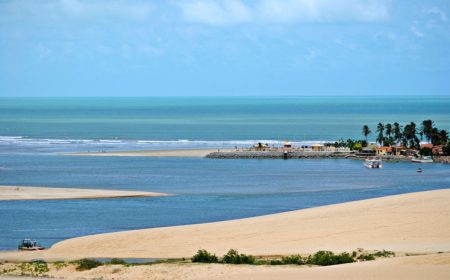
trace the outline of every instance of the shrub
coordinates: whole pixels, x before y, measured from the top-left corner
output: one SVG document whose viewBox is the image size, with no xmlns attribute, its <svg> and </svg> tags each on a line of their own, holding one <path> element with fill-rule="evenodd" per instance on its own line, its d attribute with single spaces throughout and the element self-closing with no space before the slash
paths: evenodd
<svg viewBox="0 0 450 280">
<path fill-rule="evenodd" d="M 252 256 L 251 255 L 239 254 L 237 250 L 233 249 L 230 249 L 226 255 L 225 254 L 222 260 L 224 263 L 235 264 L 254 264 L 255 262 L 255 258 Z"/>
<path fill-rule="evenodd" d="M 358 257 L 357 259 L 359 260 L 366 261 L 374 260 L 375 258 L 373 254 L 363 254 L 359 256 Z"/>
<path fill-rule="evenodd" d="M 40 275 L 44 273 L 49 271 L 49 269 L 47 263 L 44 261 L 37 261 L 33 262 L 27 263 L 22 263 L 19 267 L 21 271 L 21 274 L 24 275 L 28 274 L 28 273 L 32 275 Z"/>
<path fill-rule="evenodd" d="M 383 251 L 378 251 L 372 255 L 376 256 L 374 257 L 386 257 L 395 256 L 395 253 L 391 251 L 381 250 Z"/>
<path fill-rule="evenodd" d="M 128 263 L 124 260 L 119 258 L 114 258 L 110 260 L 109 263 L 109 264 L 116 265 L 125 265 Z"/>
<path fill-rule="evenodd" d="M 307 258 L 306 263 L 308 264 L 324 266 L 340 264 L 349 263 L 351 263 L 355 261 L 351 256 L 351 255 L 347 253 L 343 253 L 339 255 L 335 255 L 333 252 L 329 251 L 319 251 L 312 255 L 311 255 Z"/>
<path fill-rule="evenodd" d="M 54 262 L 53 264 L 57 271 L 67 266 L 68 264 L 62 261 L 56 261 L 58 262 Z"/>
<path fill-rule="evenodd" d="M 281 260 L 283 264 L 292 264 L 301 265 L 306 263 L 300 255 L 290 255 L 292 256 L 288 256 L 282 257 L 282 259 Z"/>
<path fill-rule="evenodd" d="M 78 263 L 76 270 L 80 271 L 89 270 L 97 267 L 103 265 L 103 263 L 93 259 L 82 259 L 75 262 Z"/>
<path fill-rule="evenodd" d="M 192 262 L 209 263 L 218 263 L 218 259 L 216 255 L 214 254 L 212 254 L 205 250 L 198 250 L 198 252 L 191 258 Z"/>
</svg>

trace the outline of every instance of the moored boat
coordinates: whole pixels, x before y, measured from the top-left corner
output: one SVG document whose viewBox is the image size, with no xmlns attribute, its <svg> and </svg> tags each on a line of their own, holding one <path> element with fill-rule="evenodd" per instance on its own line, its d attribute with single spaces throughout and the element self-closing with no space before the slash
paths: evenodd
<svg viewBox="0 0 450 280">
<path fill-rule="evenodd" d="M 431 156 L 423 156 L 425 157 L 417 158 L 413 158 L 412 157 L 411 162 L 416 163 L 433 163 L 433 160 Z"/>
<path fill-rule="evenodd" d="M 45 248 L 39 245 L 36 241 L 37 240 L 29 239 L 22 239 L 18 247 L 19 250 L 31 251 L 38 250 L 44 250 Z"/>
<path fill-rule="evenodd" d="M 383 160 L 374 158 L 372 159 L 366 159 L 364 163 L 364 166 L 368 168 L 382 168 L 382 161 Z"/>
</svg>

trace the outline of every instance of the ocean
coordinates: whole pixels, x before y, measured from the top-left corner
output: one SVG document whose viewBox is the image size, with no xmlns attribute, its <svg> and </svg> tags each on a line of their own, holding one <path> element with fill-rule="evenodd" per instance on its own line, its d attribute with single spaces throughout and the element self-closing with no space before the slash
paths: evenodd
<svg viewBox="0 0 450 280">
<path fill-rule="evenodd" d="M 76 151 L 166 149 L 248 146 L 260 140 L 275 144 L 288 140 L 298 143 L 336 140 L 342 138 L 362 138 L 361 129 L 365 123 L 374 130 L 378 122 L 420 123 L 423 119 L 432 119 L 439 128 L 450 130 L 450 98 L 446 97 L 374 97 L 222 98 L 84 98 L 62 99 L 52 98 L 38 99 L 0 98 L 0 185 L 6 185 L 141 190 L 169 193 L 173 196 L 149 198 L 25 201 L 0 201 L 0 250 L 15 249 L 21 238 L 35 238 L 46 247 L 64 239 L 90 234 L 153 227 L 209 222 L 255 216 L 381 196 L 433 189 L 450 188 L 450 166 L 442 164 L 421 165 L 423 173 L 415 173 L 417 165 L 405 162 L 397 163 L 385 163 L 383 169 L 371 170 L 364 168 L 360 161 L 340 159 L 256 160 L 245 159 L 231 160 L 192 158 L 108 157 L 65 156 L 60 153 Z"/>
</svg>

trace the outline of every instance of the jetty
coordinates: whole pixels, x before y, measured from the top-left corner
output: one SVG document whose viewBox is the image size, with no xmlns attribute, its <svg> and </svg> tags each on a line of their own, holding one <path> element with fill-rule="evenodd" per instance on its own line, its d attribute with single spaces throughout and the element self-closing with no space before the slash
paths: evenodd
<svg viewBox="0 0 450 280">
<path fill-rule="evenodd" d="M 260 151 L 240 150 L 238 151 L 221 151 L 213 152 L 207 155 L 206 154 L 206 158 L 227 159 L 235 159 L 244 158 L 249 159 L 278 158 L 283 159 L 290 158 L 294 159 L 295 158 L 334 158 L 339 159 L 352 158 L 357 156 L 352 152 L 343 152 L 321 151 Z"/>
</svg>

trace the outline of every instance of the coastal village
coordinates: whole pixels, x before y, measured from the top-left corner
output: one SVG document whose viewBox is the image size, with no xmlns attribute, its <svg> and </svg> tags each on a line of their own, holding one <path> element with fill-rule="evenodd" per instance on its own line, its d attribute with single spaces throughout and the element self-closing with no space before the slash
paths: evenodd
<svg viewBox="0 0 450 280">
<path fill-rule="evenodd" d="M 236 147 L 234 151 L 217 151 L 206 156 L 210 158 L 324 158 L 346 158 L 363 159 L 373 157 L 385 160 L 397 161 L 430 162 L 435 162 L 450 163 L 450 143 L 447 131 L 438 129 L 431 120 L 424 120 L 420 128 L 416 128 L 416 124 L 412 122 L 403 128 L 398 123 L 390 124 L 385 124 L 379 123 L 376 130 L 377 134 L 376 142 L 369 142 L 368 137 L 372 132 L 368 126 L 364 125 L 362 129 L 362 133 L 365 139 L 361 140 L 347 139 L 345 142 L 343 139 L 333 142 L 314 142 L 308 143 L 291 142 L 287 140 L 281 145 L 277 145 L 259 142 L 250 147 L 244 148 L 240 148 Z M 427 161 L 423 161 L 424 157 Z"/>
</svg>

